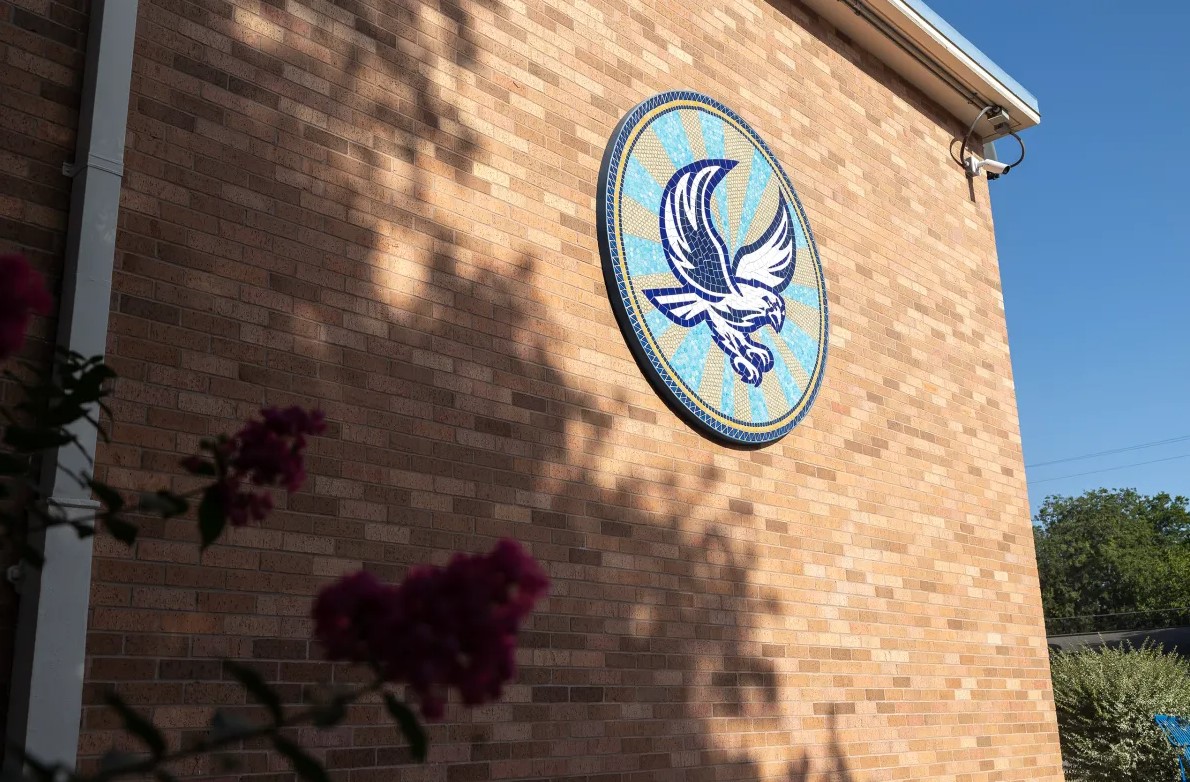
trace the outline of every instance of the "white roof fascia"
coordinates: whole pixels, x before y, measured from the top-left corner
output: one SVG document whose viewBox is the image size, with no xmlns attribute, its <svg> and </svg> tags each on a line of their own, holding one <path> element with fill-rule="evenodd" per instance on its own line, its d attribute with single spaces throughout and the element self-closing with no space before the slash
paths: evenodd
<svg viewBox="0 0 1190 782">
<path fill-rule="evenodd" d="M 870 52 L 966 125 L 973 121 L 983 108 L 990 105 L 999 106 L 1009 114 L 1011 130 L 1020 131 L 1038 124 L 1041 118 L 1036 99 L 920 0 L 802 0 L 808 6 L 861 47 Z M 976 126 L 976 133 L 986 141 L 1008 135 L 1004 129 L 997 130 L 985 119 Z"/>
</svg>

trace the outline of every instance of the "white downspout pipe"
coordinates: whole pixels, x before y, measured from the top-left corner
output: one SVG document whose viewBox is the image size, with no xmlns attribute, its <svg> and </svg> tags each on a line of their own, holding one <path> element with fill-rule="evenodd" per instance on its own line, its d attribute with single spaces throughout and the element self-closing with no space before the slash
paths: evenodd
<svg viewBox="0 0 1190 782">
<path fill-rule="evenodd" d="M 105 354 L 137 14 L 137 0 L 94 0 L 91 10 L 75 162 L 63 171 L 73 179 L 57 340 L 58 345 L 88 357 Z M 78 747 L 91 574 L 92 540 L 80 540 L 69 526 L 58 526 L 31 544 L 44 546 L 45 567 L 23 566 L 16 581 L 20 596 L 7 730 L 7 742 L 25 747 L 30 756 L 74 769 Z M 41 483 L 42 496 L 69 514 L 88 517 L 97 506 L 87 489 L 79 487 L 68 474 L 91 471 L 97 433 L 84 421 L 73 429 L 82 448 L 65 447 L 46 456 Z M 23 767 L 15 752 L 7 751 L 2 778 L 19 780 Z"/>
</svg>

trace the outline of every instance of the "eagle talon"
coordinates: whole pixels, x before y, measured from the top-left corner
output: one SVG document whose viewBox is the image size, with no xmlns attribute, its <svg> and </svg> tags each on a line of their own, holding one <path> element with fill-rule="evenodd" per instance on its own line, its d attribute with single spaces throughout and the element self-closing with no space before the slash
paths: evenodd
<svg viewBox="0 0 1190 782">
<path fill-rule="evenodd" d="M 744 350 L 746 356 L 759 367 L 761 373 L 770 371 L 774 365 L 774 359 L 772 353 L 766 346 L 749 343 L 745 343 Z M 759 385 L 759 381 L 755 384 Z"/>
<path fill-rule="evenodd" d="M 742 356 L 733 356 L 731 362 L 733 368 L 740 377 L 743 382 L 759 387 L 763 375 L 759 369 Z"/>
</svg>

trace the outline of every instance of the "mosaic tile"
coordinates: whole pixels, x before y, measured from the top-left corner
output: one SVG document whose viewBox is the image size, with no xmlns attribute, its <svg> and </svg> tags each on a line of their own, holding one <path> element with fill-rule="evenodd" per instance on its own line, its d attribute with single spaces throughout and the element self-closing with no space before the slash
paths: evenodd
<svg viewBox="0 0 1190 782">
<path fill-rule="evenodd" d="M 690 424 L 721 441 L 752 446 L 772 442 L 787 434 L 808 412 L 823 379 L 828 329 L 827 299 L 821 263 L 805 213 L 790 180 L 767 145 L 752 128 L 730 109 L 698 92 L 680 91 L 653 96 L 628 113 L 608 144 L 601 176 L 599 233 L 609 297 L 626 340 L 656 391 Z"/>
</svg>

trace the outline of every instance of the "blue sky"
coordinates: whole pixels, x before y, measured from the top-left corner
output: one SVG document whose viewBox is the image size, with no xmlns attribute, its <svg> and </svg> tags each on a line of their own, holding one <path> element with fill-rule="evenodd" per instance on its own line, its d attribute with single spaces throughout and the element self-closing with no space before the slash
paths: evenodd
<svg viewBox="0 0 1190 782">
<path fill-rule="evenodd" d="M 1114 0 L 1004 0 L 991 4 L 960 0 L 927 0 L 930 6 L 1038 98 L 1043 124 L 1023 134 L 1029 154 L 1023 166 L 991 185 L 1026 465 L 1190 435 L 1190 161 L 1182 135 L 1190 128 L 1190 1 L 1122 2 Z M 1103 486 L 1190 495 L 1190 457 L 1076 477 L 1064 476 L 1190 454 L 1190 440 L 1110 456 L 1028 468 L 1033 509 L 1049 494 L 1073 494 Z M 1012 160 L 1012 140 L 998 144 L 1000 157 Z"/>
</svg>

